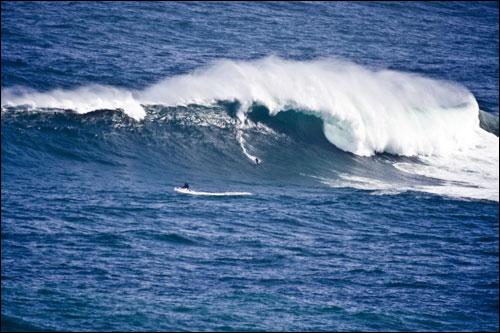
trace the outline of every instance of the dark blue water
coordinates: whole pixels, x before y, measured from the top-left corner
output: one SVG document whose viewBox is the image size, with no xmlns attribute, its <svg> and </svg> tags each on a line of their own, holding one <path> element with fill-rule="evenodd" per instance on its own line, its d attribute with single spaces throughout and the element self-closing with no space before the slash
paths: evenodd
<svg viewBox="0 0 500 333">
<path fill-rule="evenodd" d="M 366 330 L 499 331 L 498 147 L 498 45 L 498 3 L 97 3 L 89 2 L 53 3 L 3 2 L 2 6 L 1 223 L 1 330 L 197 330 Z M 250 192 L 248 196 L 206 196 L 178 194 L 173 188 L 188 181 L 194 190 L 213 193 Z M 479 140 L 470 156 L 448 143 L 457 141 L 455 127 L 467 138 Z M 353 122 L 342 122 L 353 114 L 360 117 L 365 132 L 357 132 Z M 473 126 L 461 115 L 461 107 L 482 120 Z M 126 100 L 129 96 L 145 115 L 137 116 Z M 369 154 L 360 154 L 355 147 L 378 147 Z M 414 73 L 436 81 L 420 85 Z M 453 82 L 463 88 L 449 88 L 442 80 Z M 250 159 L 254 155 L 264 162 L 257 166 Z M 345 114 L 327 108 L 336 104 Z M 224 65 L 213 64 L 222 59 L 231 60 Z M 386 119 L 381 129 L 376 119 Z M 391 122 L 397 115 L 400 127 Z M 416 153 L 409 148 L 416 141 Z M 429 132 L 420 129 L 427 123 Z"/>
</svg>

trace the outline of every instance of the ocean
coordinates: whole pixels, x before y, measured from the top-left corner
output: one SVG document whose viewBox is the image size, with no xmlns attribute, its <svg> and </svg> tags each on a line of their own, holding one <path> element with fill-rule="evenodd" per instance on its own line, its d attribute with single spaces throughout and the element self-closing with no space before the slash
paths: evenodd
<svg viewBox="0 0 500 333">
<path fill-rule="evenodd" d="M 499 13 L 495 2 L 1 2 L 1 331 L 463 331 L 499 331 L 499 97 Z M 192 190 L 182 194 L 173 189 L 187 182 Z"/>
</svg>

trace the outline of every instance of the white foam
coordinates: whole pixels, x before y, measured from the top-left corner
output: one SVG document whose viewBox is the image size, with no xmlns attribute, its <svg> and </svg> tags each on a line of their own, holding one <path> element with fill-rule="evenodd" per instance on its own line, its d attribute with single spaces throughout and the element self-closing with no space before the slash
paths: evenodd
<svg viewBox="0 0 500 333">
<path fill-rule="evenodd" d="M 419 158 L 425 164 L 415 163 L 395 163 L 394 166 L 402 171 L 427 177 L 438 179 L 443 182 L 439 185 L 422 185 L 418 186 L 417 190 L 434 193 L 447 196 L 478 199 L 485 199 L 499 202 L 499 142 L 498 137 L 488 132 L 482 132 L 480 135 L 482 139 L 476 146 L 441 156 L 424 156 Z"/>
<path fill-rule="evenodd" d="M 396 194 L 404 192 L 410 189 L 409 185 L 404 185 L 400 183 L 392 183 L 386 180 L 382 180 L 366 177 L 358 176 L 347 174 L 339 174 L 337 178 L 334 179 L 309 175 L 303 175 L 313 178 L 318 179 L 322 183 L 331 187 L 338 188 L 352 188 L 364 190 L 375 191 L 374 194 L 378 194 L 382 195 L 387 194 Z"/>
<path fill-rule="evenodd" d="M 124 89 L 109 86 L 97 85 L 90 85 L 71 90 L 57 89 L 43 93 L 20 87 L 3 89 L 1 94 L 2 106 L 15 106 L 24 105 L 33 108 L 43 108 L 70 109 L 79 113 L 86 113 L 101 109 L 122 109 L 131 117 L 138 120 L 144 118 L 145 111 L 138 100 L 134 96 L 135 92 Z"/>
<path fill-rule="evenodd" d="M 498 138 L 491 133 L 482 132 L 482 143 L 472 148 L 455 152 L 441 156 L 419 156 L 419 163 L 399 162 L 392 164 L 399 170 L 414 175 L 430 178 L 426 182 L 426 178 L 409 181 L 373 178 L 349 174 L 340 174 L 335 179 L 310 176 L 329 186 L 338 188 L 347 187 L 372 191 L 376 195 L 398 194 L 407 191 L 417 191 L 437 194 L 448 197 L 478 199 L 494 201 L 499 201 L 499 151 Z"/>
<path fill-rule="evenodd" d="M 198 196 L 245 196 L 252 195 L 252 193 L 248 192 L 210 192 L 196 191 L 189 189 L 175 187 L 174 190 L 179 193 Z"/>
<path fill-rule="evenodd" d="M 249 153 L 246 147 L 246 141 L 243 136 L 244 134 L 244 129 L 248 128 L 249 121 L 246 117 L 244 113 L 240 110 L 237 114 L 237 118 L 238 118 L 236 126 L 237 126 L 236 133 L 236 137 L 245 156 L 252 161 L 252 162 L 257 163 L 258 159 L 257 156 L 253 155 Z"/>
</svg>

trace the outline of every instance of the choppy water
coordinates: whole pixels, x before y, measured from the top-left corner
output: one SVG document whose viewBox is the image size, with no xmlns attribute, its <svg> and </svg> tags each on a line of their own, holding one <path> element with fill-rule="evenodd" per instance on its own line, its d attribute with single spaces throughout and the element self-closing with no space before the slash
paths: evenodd
<svg viewBox="0 0 500 333">
<path fill-rule="evenodd" d="M 492 3 L 24 3 L 2 2 L 2 113 L 1 170 L 2 330 L 498 330 L 498 4 Z M 195 191 L 220 195 L 182 195 L 173 189 L 187 181 Z M 230 192 L 252 193 L 237 197 Z"/>
</svg>

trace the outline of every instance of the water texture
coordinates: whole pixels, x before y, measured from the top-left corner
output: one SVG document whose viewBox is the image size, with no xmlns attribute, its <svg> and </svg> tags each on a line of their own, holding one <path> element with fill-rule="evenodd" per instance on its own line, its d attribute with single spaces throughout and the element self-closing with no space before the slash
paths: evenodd
<svg viewBox="0 0 500 333">
<path fill-rule="evenodd" d="M 163 330 L 228 330 L 499 331 L 498 234 L 499 193 L 498 88 L 498 3 L 463 2 L 349 3 L 345 2 L 287 3 L 69 2 L 2 2 L 1 221 L 1 331 L 90 330 L 158 331 Z M 187 181 L 194 191 L 189 194 L 173 191 Z"/>
</svg>

